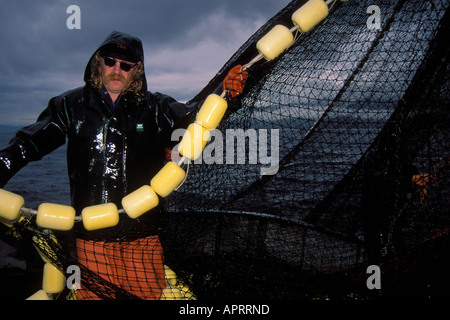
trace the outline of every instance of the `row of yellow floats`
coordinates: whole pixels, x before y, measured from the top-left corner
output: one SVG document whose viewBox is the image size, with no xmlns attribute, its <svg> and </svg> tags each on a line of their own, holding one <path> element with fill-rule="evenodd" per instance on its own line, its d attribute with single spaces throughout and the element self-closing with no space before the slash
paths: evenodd
<svg viewBox="0 0 450 320">
<path fill-rule="evenodd" d="M 159 205 L 159 197 L 167 197 L 182 184 L 186 176 L 186 171 L 180 167 L 187 159 L 194 160 L 200 156 L 210 137 L 210 130 L 217 128 L 228 107 L 224 91 L 223 95 L 212 94 L 207 97 L 199 111 L 194 122 L 189 125 L 178 147 L 178 151 L 182 156 L 181 160 L 177 163 L 170 161 L 152 178 L 149 185 L 145 185 L 123 198 L 121 202 L 124 211 L 130 218 L 135 219 Z M 291 15 L 294 27 L 290 29 L 282 25 L 277 25 L 257 42 L 256 46 L 260 54 L 242 68 L 246 69 L 263 58 L 270 61 L 276 58 L 295 42 L 294 32 L 306 33 L 328 16 L 329 11 L 328 4 L 337 0 L 310 0 Z M 67 231 L 72 229 L 77 219 L 75 209 L 70 206 L 48 203 L 44 203 L 39 206 L 36 215 L 36 224 L 42 228 L 63 231 Z M 86 230 L 91 231 L 116 226 L 119 221 L 119 211 L 115 203 L 106 203 L 83 208 L 81 215 L 81 219 Z M 23 197 L 0 188 L 0 221 L 7 225 L 11 226 L 13 221 L 19 219 L 25 203 Z M 42 299 L 64 287 L 63 273 L 47 261 L 44 267 L 43 289 L 29 298 Z"/>
</svg>

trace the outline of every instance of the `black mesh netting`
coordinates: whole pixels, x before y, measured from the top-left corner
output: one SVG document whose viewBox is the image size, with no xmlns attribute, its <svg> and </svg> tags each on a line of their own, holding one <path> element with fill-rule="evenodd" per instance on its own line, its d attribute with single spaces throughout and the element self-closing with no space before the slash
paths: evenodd
<svg viewBox="0 0 450 320">
<path fill-rule="evenodd" d="M 248 70 L 250 75 L 244 94 L 231 102 L 226 115 L 200 161 L 190 165 L 188 178 L 179 190 L 168 197 L 160 231 L 166 263 L 188 284 L 198 299 L 249 298 L 275 299 L 448 297 L 449 268 L 447 264 L 450 226 L 449 205 L 449 122 L 450 80 L 448 35 L 449 31 L 449 0 L 388 0 L 335 2 L 327 19 L 311 31 L 300 36 L 296 43 L 276 60 L 259 62 Z M 292 27 L 291 14 L 307 1 L 299 0 L 291 3 L 255 33 L 227 63 L 195 99 L 203 99 L 217 87 L 232 66 L 247 63 L 257 55 L 255 43 L 277 23 Z M 366 284 L 370 264 L 381 268 L 382 289 L 369 290 Z M 369 6 L 375 4 L 380 8 L 380 30 L 367 25 Z M 134 298 L 118 288 L 102 284 L 103 297 Z M 94 292 L 98 283 L 104 281 L 93 274 L 86 283 Z"/>
<path fill-rule="evenodd" d="M 441 260 L 447 253 L 449 217 L 448 159 L 449 155 L 448 112 L 450 94 L 448 33 L 449 23 L 448 0 L 432 1 L 377 1 L 381 14 L 381 30 L 370 29 L 366 23 L 369 16 L 366 10 L 374 1 L 336 2 L 325 21 L 308 33 L 276 61 L 257 64 L 252 67 L 245 94 L 231 105 L 228 116 L 219 127 L 224 142 L 215 144 L 217 150 L 223 145 L 223 155 L 211 153 L 215 163 L 192 164 L 186 184 L 169 200 L 165 244 L 166 258 L 179 268 L 193 274 L 195 291 L 199 297 L 308 298 L 330 296 L 372 296 L 382 293 L 385 297 L 396 296 L 443 294 L 446 272 Z M 289 17 L 305 1 L 293 1 L 254 35 L 230 60 L 198 97 L 202 97 L 218 84 L 229 69 L 237 63 L 245 64 L 256 55 L 255 42 L 276 24 L 292 25 Z M 269 156 L 276 137 L 270 135 L 279 129 L 279 168 L 275 175 L 261 175 L 261 169 L 270 167 L 260 153 L 257 164 L 251 157 L 252 144 L 267 138 Z M 366 268 L 372 264 L 380 265 L 383 278 L 383 290 L 370 293 L 366 286 Z M 233 149 L 225 147 L 239 128 L 246 134 L 246 164 L 239 164 L 238 134 Z"/>
</svg>

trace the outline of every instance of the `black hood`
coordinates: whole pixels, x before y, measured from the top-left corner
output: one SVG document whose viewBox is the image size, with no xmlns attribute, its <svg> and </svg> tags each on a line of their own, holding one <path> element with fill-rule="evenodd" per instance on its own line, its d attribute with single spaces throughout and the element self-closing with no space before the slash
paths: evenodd
<svg viewBox="0 0 450 320">
<path fill-rule="evenodd" d="M 94 57 L 97 52 L 107 48 L 113 47 L 125 50 L 130 54 L 135 57 L 134 62 L 140 61 L 144 66 L 144 55 L 142 42 L 139 38 L 117 31 L 113 31 L 102 43 L 95 52 L 94 52 L 86 66 L 84 77 L 84 82 L 89 83 L 93 69 L 93 63 Z M 147 84 L 146 80 L 145 69 L 142 77 L 143 85 L 142 90 L 147 92 Z"/>
</svg>

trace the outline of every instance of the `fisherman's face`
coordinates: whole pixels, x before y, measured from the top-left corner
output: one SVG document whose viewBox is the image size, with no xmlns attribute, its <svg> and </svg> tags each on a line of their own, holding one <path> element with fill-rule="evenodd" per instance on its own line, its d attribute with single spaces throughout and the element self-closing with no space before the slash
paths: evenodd
<svg viewBox="0 0 450 320">
<path fill-rule="evenodd" d="M 102 80 L 108 92 L 116 94 L 120 94 L 130 83 L 133 79 L 136 73 L 136 64 L 131 62 L 119 59 L 106 57 L 101 57 L 101 66 Z"/>
</svg>

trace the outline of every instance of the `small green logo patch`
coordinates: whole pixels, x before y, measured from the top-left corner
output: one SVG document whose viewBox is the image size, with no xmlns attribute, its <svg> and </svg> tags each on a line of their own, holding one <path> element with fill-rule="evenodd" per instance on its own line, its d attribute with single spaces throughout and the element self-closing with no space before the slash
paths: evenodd
<svg viewBox="0 0 450 320">
<path fill-rule="evenodd" d="M 136 132 L 144 132 L 144 124 L 139 123 L 137 124 L 136 125 Z"/>
</svg>

